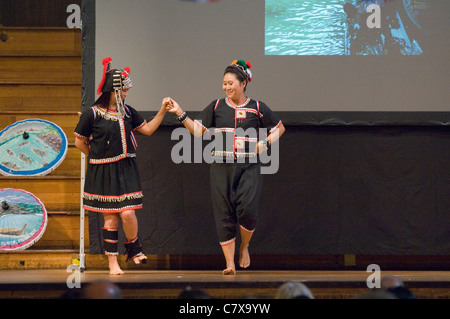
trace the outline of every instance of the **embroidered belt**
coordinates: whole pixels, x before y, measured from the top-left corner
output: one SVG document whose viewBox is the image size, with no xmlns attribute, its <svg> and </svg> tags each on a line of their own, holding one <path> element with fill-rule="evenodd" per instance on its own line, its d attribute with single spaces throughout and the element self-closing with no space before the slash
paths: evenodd
<svg viewBox="0 0 450 319">
<path fill-rule="evenodd" d="M 137 154 L 133 153 L 127 153 L 125 157 L 122 153 L 122 155 L 119 155 L 111 158 L 97 159 L 92 159 L 92 157 L 89 161 L 89 163 L 94 164 L 105 164 L 119 161 L 120 160 L 128 157 L 129 158 L 135 158 Z"/>
<path fill-rule="evenodd" d="M 237 158 L 250 158 L 258 156 L 256 152 L 241 152 L 223 151 L 212 151 L 211 154 L 212 156 L 217 157 L 233 157 L 234 159 L 235 155 Z"/>
</svg>

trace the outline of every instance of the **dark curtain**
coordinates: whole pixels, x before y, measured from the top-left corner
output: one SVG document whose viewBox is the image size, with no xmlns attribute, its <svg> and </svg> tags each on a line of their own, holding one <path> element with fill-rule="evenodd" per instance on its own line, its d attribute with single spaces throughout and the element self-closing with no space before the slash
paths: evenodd
<svg viewBox="0 0 450 319">
<path fill-rule="evenodd" d="M 448 255 L 450 251 L 450 134 L 450 128 L 443 126 L 289 126 L 280 143 L 280 166 L 277 174 L 264 176 L 260 217 L 252 242 L 252 254 L 360 254 L 383 255 Z M 138 158 L 144 194 L 144 210 L 137 211 L 140 237 L 146 254 L 220 254 L 211 207 L 208 164 L 174 164 L 171 158 L 172 147 L 180 141 L 171 141 L 172 126 L 161 126 L 153 136 L 138 136 Z M 98 230 L 102 225 L 101 217 L 90 213 L 90 253 L 102 253 Z"/>
</svg>

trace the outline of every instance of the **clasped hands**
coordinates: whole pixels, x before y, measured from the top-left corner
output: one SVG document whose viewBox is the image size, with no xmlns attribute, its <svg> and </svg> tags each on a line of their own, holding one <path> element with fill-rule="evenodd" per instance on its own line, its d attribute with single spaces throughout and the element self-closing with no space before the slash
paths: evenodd
<svg viewBox="0 0 450 319">
<path fill-rule="evenodd" d="M 171 113 L 175 113 L 178 117 L 179 116 L 184 112 L 176 101 L 169 97 L 167 97 L 163 99 L 162 104 L 162 105 L 165 109 L 167 111 Z"/>
</svg>

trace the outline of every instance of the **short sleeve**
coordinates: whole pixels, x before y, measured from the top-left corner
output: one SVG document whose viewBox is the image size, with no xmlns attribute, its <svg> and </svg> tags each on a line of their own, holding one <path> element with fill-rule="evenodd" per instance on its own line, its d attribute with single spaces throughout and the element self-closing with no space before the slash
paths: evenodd
<svg viewBox="0 0 450 319">
<path fill-rule="evenodd" d="M 258 102 L 259 104 L 259 113 L 261 114 L 260 119 L 260 126 L 268 129 L 270 133 L 281 125 L 282 123 L 281 121 L 276 115 L 266 104 L 262 102 Z"/>
<path fill-rule="evenodd" d="M 142 126 L 148 122 L 143 118 L 141 114 L 133 108 L 131 106 L 127 105 L 127 107 L 130 113 L 131 122 L 131 126 L 132 130 L 136 130 L 140 128 Z"/>
<path fill-rule="evenodd" d="M 81 115 L 78 123 L 73 134 L 82 139 L 87 139 L 91 136 L 92 132 L 92 125 L 95 120 L 95 111 L 91 108 L 87 109 L 89 110 L 84 111 Z"/>
<path fill-rule="evenodd" d="M 205 131 L 210 128 L 215 126 L 214 115 L 215 108 L 219 100 L 214 100 L 216 101 L 211 102 L 205 109 L 198 114 L 195 119 L 194 122 L 201 125 L 204 131 Z"/>
</svg>

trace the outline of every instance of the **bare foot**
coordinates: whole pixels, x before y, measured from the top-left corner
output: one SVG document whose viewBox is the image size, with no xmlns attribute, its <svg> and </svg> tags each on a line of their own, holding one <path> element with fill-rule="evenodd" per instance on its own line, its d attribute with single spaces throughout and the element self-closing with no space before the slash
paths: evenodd
<svg viewBox="0 0 450 319">
<path fill-rule="evenodd" d="M 144 264 L 146 263 L 147 259 L 147 257 L 143 254 L 142 253 L 133 258 L 133 260 L 135 263 L 136 264 L 140 264 L 142 262 Z"/>
<path fill-rule="evenodd" d="M 118 262 L 117 255 L 108 255 L 108 260 L 110 272 L 108 273 L 111 275 L 123 275 L 124 273 L 121 269 L 119 264 Z"/>
<path fill-rule="evenodd" d="M 227 263 L 227 268 L 223 270 L 223 275 L 234 275 L 236 274 L 236 270 L 235 267 L 236 269 L 234 262 L 230 262 L 232 261 L 228 262 Z"/>
<path fill-rule="evenodd" d="M 115 262 L 111 263 L 110 263 L 109 267 L 110 271 L 109 274 L 112 275 L 123 275 L 124 273 L 121 269 L 118 263 L 117 262 L 113 263 Z"/>
<path fill-rule="evenodd" d="M 120 268 L 118 269 L 112 269 L 110 268 L 109 276 L 110 275 L 124 275 L 124 273 Z"/>
<path fill-rule="evenodd" d="M 248 246 L 244 247 L 241 246 L 240 248 L 239 259 L 239 264 L 241 268 L 246 268 L 250 266 L 250 257 L 248 249 Z"/>
<path fill-rule="evenodd" d="M 233 268 L 228 268 L 223 270 L 223 275 L 235 275 L 236 273 L 235 269 Z"/>
</svg>

